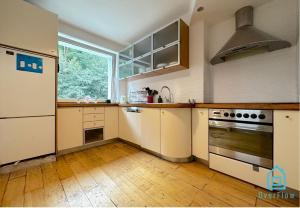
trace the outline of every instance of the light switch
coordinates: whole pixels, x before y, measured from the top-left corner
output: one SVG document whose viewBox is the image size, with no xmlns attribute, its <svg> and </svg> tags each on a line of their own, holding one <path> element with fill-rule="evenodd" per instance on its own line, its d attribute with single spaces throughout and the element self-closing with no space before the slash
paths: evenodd
<svg viewBox="0 0 300 208">
<path fill-rule="evenodd" d="M 35 63 L 33 63 L 32 66 L 33 69 L 37 69 L 37 64 Z"/>
</svg>

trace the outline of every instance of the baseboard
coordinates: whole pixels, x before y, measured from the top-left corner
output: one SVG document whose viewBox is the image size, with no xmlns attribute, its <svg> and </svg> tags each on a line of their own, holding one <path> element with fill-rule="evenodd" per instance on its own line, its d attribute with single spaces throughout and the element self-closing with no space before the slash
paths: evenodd
<svg viewBox="0 0 300 208">
<path fill-rule="evenodd" d="M 112 138 L 114 139 L 104 140 L 100 141 L 91 143 L 90 144 L 86 144 L 81 146 L 68 149 L 58 151 L 57 154 L 57 156 L 59 156 L 75 152 L 87 149 L 94 147 L 95 147 L 111 143 L 113 143 L 121 140 L 118 138 Z"/>
<path fill-rule="evenodd" d="M 0 173 L 2 173 L 2 174 L 11 172 L 26 168 L 32 167 L 34 166 L 38 166 L 42 164 L 56 161 L 56 157 L 53 153 L 52 155 L 43 156 L 36 158 L 25 160 L 18 163 L 15 163 L 3 166 L 0 169 Z"/>
<path fill-rule="evenodd" d="M 194 157 L 194 161 L 198 162 L 208 167 L 209 165 L 209 164 L 208 160 L 206 160 L 199 158 L 195 156 L 192 157 Z"/>
</svg>

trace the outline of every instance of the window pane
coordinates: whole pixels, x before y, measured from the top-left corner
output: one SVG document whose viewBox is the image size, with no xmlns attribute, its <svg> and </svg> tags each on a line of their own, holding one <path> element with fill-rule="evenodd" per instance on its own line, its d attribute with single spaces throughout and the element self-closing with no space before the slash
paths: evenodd
<svg viewBox="0 0 300 208">
<path fill-rule="evenodd" d="M 101 54 L 101 53 L 89 50 L 68 44 L 67 43 L 59 42 L 59 57 L 60 71 L 58 75 L 58 98 L 63 99 L 83 99 L 89 97 L 95 99 L 99 99 L 103 100 L 108 99 L 109 95 L 109 85 L 111 81 L 110 75 L 112 68 L 112 57 L 106 54 Z"/>
</svg>

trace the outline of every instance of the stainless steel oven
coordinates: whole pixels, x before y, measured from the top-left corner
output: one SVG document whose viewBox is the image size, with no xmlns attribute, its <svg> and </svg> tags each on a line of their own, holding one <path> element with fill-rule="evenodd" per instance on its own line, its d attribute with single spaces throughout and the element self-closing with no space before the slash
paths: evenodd
<svg viewBox="0 0 300 208">
<path fill-rule="evenodd" d="M 273 165 L 273 112 L 270 110 L 255 110 L 233 109 L 209 109 L 209 152 L 255 165 L 271 169 Z"/>
</svg>

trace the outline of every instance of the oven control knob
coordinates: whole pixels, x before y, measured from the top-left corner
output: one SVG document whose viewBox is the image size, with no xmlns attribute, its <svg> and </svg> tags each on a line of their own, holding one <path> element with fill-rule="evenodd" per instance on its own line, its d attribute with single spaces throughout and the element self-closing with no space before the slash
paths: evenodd
<svg viewBox="0 0 300 208">
<path fill-rule="evenodd" d="M 237 113 L 236 115 L 239 119 L 240 117 L 241 119 L 242 115 L 241 113 Z"/>
<path fill-rule="evenodd" d="M 249 118 L 249 114 L 248 113 L 244 113 L 246 114 L 243 114 L 244 119 L 245 118 Z"/>
<path fill-rule="evenodd" d="M 230 113 L 230 117 L 235 117 L 235 113 Z"/>
<path fill-rule="evenodd" d="M 226 117 L 230 116 L 229 115 L 229 113 L 225 112 L 224 115 Z"/>
<path fill-rule="evenodd" d="M 257 115 L 255 114 L 251 114 L 251 118 L 254 119 L 258 118 L 257 117 Z"/>
<path fill-rule="evenodd" d="M 259 117 L 259 119 L 265 119 L 266 116 L 264 114 L 260 114 Z"/>
</svg>

